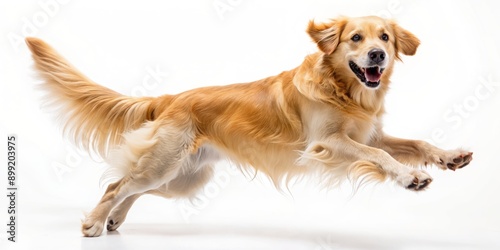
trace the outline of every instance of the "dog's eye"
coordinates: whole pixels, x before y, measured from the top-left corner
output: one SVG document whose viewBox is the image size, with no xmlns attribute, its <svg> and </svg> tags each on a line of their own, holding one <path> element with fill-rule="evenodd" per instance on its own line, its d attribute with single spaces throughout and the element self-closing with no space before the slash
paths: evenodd
<svg viewBox="0 0 500 250">
<path fill-rule="evenodd" d="M 357 42 L 361 40 L 361 36 L 358 34 L 354 34 L 356 35 L 352 36 L 351 40 L 355 42 Z"/>
<path fill-rule="evenodd" d="M 389 40 L 389 36 L 385 33 L 383 35 L 382 33 L 381 39 L 384 41 L 388 41 Z"/>
</svg>

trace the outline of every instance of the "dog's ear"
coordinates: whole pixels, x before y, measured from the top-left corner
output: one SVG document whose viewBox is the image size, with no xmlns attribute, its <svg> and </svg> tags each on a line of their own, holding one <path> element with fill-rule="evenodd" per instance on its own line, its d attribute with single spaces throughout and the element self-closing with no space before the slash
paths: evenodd
<svg viewBox="0 0 500 250">
<path fill-rule="evenodd" d="M 420 44 L 420 40 L 414 35 L 410 32 L 406 30 L 399 26 L 396 22 L 392 21 L 391 20 L 391 24 L 395 37 L 395 44 L 396 52 L 400 52 L 405 55 L 409 55 L 410 56 L 415 54 L 417 49 Z"/>
<path fill-rule="evenodd" d="M 315 23 L 313 19 L 309 23 L 307 30 L 307 32 L 313 40 L 317 45 L 320 50 L 329 55 L 334 52 L 338 45 L 340 41 L 340 36 L 343 29 L 347 21 L 345 18 L 339 18 L 332 21 L 328 23 Z"/>
</svg>

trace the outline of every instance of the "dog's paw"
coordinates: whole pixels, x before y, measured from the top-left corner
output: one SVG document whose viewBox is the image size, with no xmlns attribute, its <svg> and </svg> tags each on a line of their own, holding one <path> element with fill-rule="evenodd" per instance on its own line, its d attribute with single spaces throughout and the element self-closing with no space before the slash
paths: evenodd
<svg viewBox="0 0 500 250">
<path fill-rule="evenodd" d="M 82 232 L 85 237 L 97 237 L 101 235 L 103 230 L 104 222 L 94 220 L 88 217 L 82 222 Z"/>
<path fill-rule="evenodd" d="M 471 162 L 473 153 L 462 150 L 452 150 L 448 151 L 444 151 L 438 155 L 434 155 L 435 161 L 437 166 L 444 170 L 445 170 L 449 169 L 454 171 L 458 169 L 462 168 L 466 166 Z"/>
<path fill-rule="evenodd" d="M 123 220 L 119 220 L 118 218 L 113 218 L 113 216 L 110 216 L 107 221 L 107 227 L 106 227 L 108 231 L 113 231 L 117 230 L 119 226 L 123 223 Z"/>
<path fill-rule="evenodd" d="M 425 190 L 432 181 L 432 179 L 426 172 L 419 170 L 415 170 L 407 174 L 398 177 L 397 180 L 402 186 L 409 190 L 416 191 L 420 191 Z"/>
<path fill-rule="evenodd" d="M 116 230 L 122 225 L 126 218 L 127 212 L 129 210 L 123 208 L 122 206 L 119 206 L 112 210 L 112 211 L 110 215 L 108 216 L 107 221 L 107 225 L 106 227 L 108 231 L 114 231 Z"/>
</svg>

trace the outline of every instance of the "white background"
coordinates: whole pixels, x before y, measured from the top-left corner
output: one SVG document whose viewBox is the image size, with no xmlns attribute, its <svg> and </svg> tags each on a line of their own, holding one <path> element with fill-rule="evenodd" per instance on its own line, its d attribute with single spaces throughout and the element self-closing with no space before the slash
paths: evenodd
<svg viewBox="0 0 500 250">
<path fill-rule="evenodd" d="M 19 201 L 18 242 L 14 244 L 6 241 L 7 201 L 5 194 L 0 197 L 0 249 L 95 249 L 104 248 L 127 249 L 141 248 L 184 249 L 498 249 L 500 245 L 500 167 L 497 161 L 500 137 L 500 68 L 498 3 L 494 1 L 346 1 L 263 1 L 228 0 L 182 1 L 124 1 L 41 0 L 37 1 L 1 1 L 0 6 L 0 134 L 5 141 L 7 134 L 16 133 L 19 139 Z M 218 174 L 197 205 L 155 197 L 142 197 L 131 210 L 128 219 L 118 232 L 91 239 L 81 237 L 79 221 L 97 202 L 106 187 L 98 181 L 106 166 L 76 149 L 61 137 L 61 130 L 56 120 L 41 107 L 29 53 L 22 40 L 26 35 L 43 38 L 93 80 L 126 95 L 176 93 L 196 87 L 257 80 L 298 66 L 306 55 L 317 50 L 304 31 L 309 19 L 325 20 L 339 15 L 355 16 L 376 15 L 393 18 L 420 38 L 422 43 L 415 57 L 403 57 L 403 64 L 398 62 L 387 99 L 386 132 L 400 137 L 425 139 L 443 148 L 463 147 L 474 151 L 474 161 L 467 167 L 457 172 L 428 169 L 434 180 L 428 191 L 415 193 L 401 189 L 390 182 L 363 188 L 354 196 L 348 183 L 340 189 L 322 191 L 311 181 L 290 187 L 291 195 L 278 193 L 265 178 L 246 178 L 221 163 Z M 0 187 L 6 187 L 6 170 L 0 170 Z M 0 152 L 7 152 L 3 141 Z"/>
</svg>

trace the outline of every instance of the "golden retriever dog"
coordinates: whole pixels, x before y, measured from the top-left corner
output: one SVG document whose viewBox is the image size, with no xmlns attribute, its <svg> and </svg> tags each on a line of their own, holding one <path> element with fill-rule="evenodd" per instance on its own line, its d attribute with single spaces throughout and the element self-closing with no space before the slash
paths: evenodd
<svg viewBox="0 0 500 250">
<path fill-rule="evenodd" d="M 465 166 L 472 160 L 472 152 L 461 150 L 443 150 L 423 141 L 402 139 L 386 135 L 382 129 L 382 117 L 384 113 L 384 98 L 389 87 L 394 64 L 403 55 L 414 55 L 420 42 L 416 37 L 393 21 L 373 16 L 352 18 L 342 17 L 323 23 L 309 22 L 307 32 L 320 50 L 306 57 L 299 67 L 254 82 L 194 89 L 177 95 L 165 95 L 158 97 L 128 97 L 95 83 L 81 73 L 44 42 L 36 38 L 27 38 L 26 42 L 33 55 L 36 68 L 43 80 L 42 87 L 50 104 L 60 109 L 60 116 L 64 121 L 64 131 L 76 144 L 101 156 L 115 169 L 122 170 L 121 179 L 109 185 L 98 205 L 82 221 L 83 236 L 100 236 L 107 221 L 107 230 L 116 230 L 124 221 L 131 206 L 142 194 L 153 194 L 168 198 L 193 197 L 212 178 L 214 163 L 227 158 L 244 169 L 252 169 L 267 175 L 278 188 L 299 177 L 317 178 L 317 182 L 330 186 L 348 178 L 355 183 L 367 178 L 373 181 L 391 180 L 404 188 L 415 191 L 425 190 L 432 181 L 430 175 L 418 167 L 432 164 L 442 169 L 456 170 Z"/>
</svg>

